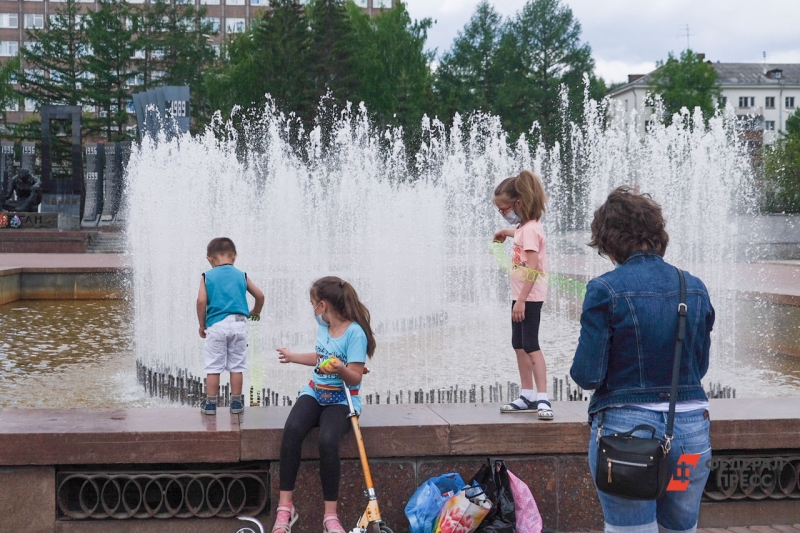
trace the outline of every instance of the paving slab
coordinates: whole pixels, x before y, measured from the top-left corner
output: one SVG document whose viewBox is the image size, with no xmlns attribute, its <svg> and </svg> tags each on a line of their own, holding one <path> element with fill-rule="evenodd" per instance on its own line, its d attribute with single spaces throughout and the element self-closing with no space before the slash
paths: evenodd
<svg viewBox="0 0 800 533">
<path fill-rule="evenodd" d="M 448 424 L 427 406 L 423 405 L 370 405 L 361 416 L 359 422 L 368 456 L 378 458 L 446 455 L 450 453 Z M 271 407 L 262 409 L 247 409 L 241 416 L 241 460 L 277 460 L 280 456 L 280 445 L 284 424 L 291 407 Z M 303 459 L 318 458 L 317 443 L 318 430 L 314 429 L 303 444 Z M 357 458 L 358 454 L 352 430 L 345 437 L 341 445 L 341 455 L 345 458 Z"/>
<path fill-rule="evenodd" d="M 4 465 L 129 464 L 156 463 L 214 463 L 239 461 L 239 418 L 226 413 L 215 416 L 203 415 L 198 409 L 180 408 L 154 408 L 150 409 L 5 409 L 0 412 L 0 456 Z"/>
<path fill-rule="evenodd" d="M 549 421 L 540 421 L 534 413 L 500 414 L 499 404 L 434 404 L 429 406 L 432 411 L 438 415 L 450 425 L 450 454 L 455 455 L 473 455 L 586 453 L 588 449 L 588 441 L 590 430 L 587 422 L 586 403 L 576 402 L 552 402 L 556 419 Z M 568 407 L 568 403 L 578 404 Z"/>
</svg>

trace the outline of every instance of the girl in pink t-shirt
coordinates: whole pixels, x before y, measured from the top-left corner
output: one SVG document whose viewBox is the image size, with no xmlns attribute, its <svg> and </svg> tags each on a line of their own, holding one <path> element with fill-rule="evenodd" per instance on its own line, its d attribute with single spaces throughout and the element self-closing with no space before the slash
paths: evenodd
<svg viewBox="0 0 800 533">
<path fill-rule="evenodd" d="M 547 196 L 539 177 L 526 169 L 517 176 L 505 179 L 495 189 L 494 202 L 505 220 L 517 227 L 499 230 L 494 237 L 495 241 L 504 242 L 507 237 L 512 237 L 514 242 L 510 278 L 512 293 L 512 346 L 516 352 L 521 384 L 521 398 L 501 407 L 501 413 L 537 413 L 540 420 L 553 420 L 553 413 L 546 389 L 547 380 L 545 362 L 538 338 L 541 309 L 547 294 L 547 274 L 548 270 L 544 230 L 540 220 L 545 211 Z M 533 391 L 534 381 L 537 393 Z"/>
</svg>

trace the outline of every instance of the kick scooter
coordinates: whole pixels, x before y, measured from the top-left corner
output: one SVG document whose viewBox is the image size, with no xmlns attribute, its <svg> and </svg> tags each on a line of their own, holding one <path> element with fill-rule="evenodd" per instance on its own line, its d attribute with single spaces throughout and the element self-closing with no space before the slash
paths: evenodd
<svg viewBox="0 0 800 533">
<path fill-rule="evenodd" d="M 355 410 L 350 392 L 349 387 L 343 386 L 350 411 L 349 415 L 358 448 L 359 455 L 365 480 L 366 488 L 366 494 L 368 501 L 366 509 L 355 527 L 350 533 L 394 533 L 383 521 L 381 517 L 376 495 L 360 428 L 358 421 L 358 415 Z"/>
</svg>

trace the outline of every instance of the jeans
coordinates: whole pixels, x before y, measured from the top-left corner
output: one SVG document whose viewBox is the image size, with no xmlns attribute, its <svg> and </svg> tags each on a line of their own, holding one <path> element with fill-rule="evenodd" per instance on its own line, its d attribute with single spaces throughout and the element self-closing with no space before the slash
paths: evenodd
<svg viewBox="0 0 800 533">
<path fill-rule="evenodd" d="M 668 459 L 670 471 L 674 477 L 678 471 L 678 461 L 681 454 L 701 454 L 696 466 L 690 470 L 688 488 L 684 491 L 667 491 L 658 501 L 646 501 L 632 500 L 607 494 L 597 490 L 604 514 L 606 533 L 654 533 L 687 532 L 692 533 L 696 530 L 701 498 L 709 473 L 706 463 L 712 457 L 709 436 L 710 421 L 706 410 L 697 410 L 684 413 L 675 413 L 672 444 Z M 656 428 L 656 437 L 663 439 L 666 425 L 667 413 L 657 412 L 631 406 L 604 409 L 602 436 L 629 431 L 639 424 L 647 424 Z M 593 481 L 596 475 L 598 417 L 594 416 L 589 446 L 589 462 Z M 649 432 L 636 432 L 634 436 L 649 437 Z"/>
</svg>

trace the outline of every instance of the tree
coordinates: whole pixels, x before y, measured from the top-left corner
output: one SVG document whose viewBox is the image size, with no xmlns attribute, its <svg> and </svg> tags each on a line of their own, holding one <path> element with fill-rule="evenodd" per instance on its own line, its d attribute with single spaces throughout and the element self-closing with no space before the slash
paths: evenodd
<svg viewBox="0 0 800 533">
<path fill-rule="evenodd" d="M 22 97 L 36 103 L 38 107 L 49 104 L 78 105 L 84 102 L 86 95 L 84 84 L 86 80 L 85 58 L 87 50 L 85 28 L 80 15 L 79 4 L 74 0 L 66 0 L 49 20 L 47 27 L 43 29 L 30 29 L 26 31 L 28 41 L 35 43 L 31 46 L 21 48 L 20 53 L 23 69 L 20 79 L 20 93 Z"/>
<path fill-rule="evenodd" d="M 489 112 L 495 109 L 498 86 L 502 75 L 497 68 L 496 59 L 502 28 L 502 18 L 487 0 L 482 0 L 468 23 L 457 35 L 450 49 L 444 53 L 435 74 L 434 83 L 439 102 L 440 112 L 446 121 L 457 112 L 467 112 L 477 110 Z"/>
<path fill-rule="evenodd" d="M 317 101 L 330 91 L 334 102 L 340 107 L 344 105 L 349 95 L 357 93 L 360 80 L 354 74 L 355 69 L 353 32 L 344 0 L 315 0 L 307 6 L 307 17 L 311 34 L 310 64 L 311 68 L 311 90 Z"/>
<path fill-rule="evenodd" d="M 130 135 L 125 132 L 129 117 L 127 109 L 131 96 L 131 85 L 136 75 L 133 59 L 136 51 L 134 36 L 138 28 L 139 19 L 124 0 L 106 0 L 100 4 L 100 8 L 87 16 L 86 28 L 87 40 L 91 48 L 91 53 L 86 60 L 86 69 L 91 74 L 87 85 L 88 97 L 96 106 L 107 140 L 112 141 L 129 139 Z"/>
<path fill-rule="evenodd" d="M 658 60 L 656 71 L 650 75 L 650 85 L 654 93 L 660 94 L 664 102 L 665 110 L 668 114 L 665 118 L 667 122 L 671 121 L 671 117 L 685 107 L 691 112 L 697 107 L 701 107 L 704 117 L 710 118 L 715 111 L 715 103 L 720 94 L 716 72 L 712 65 L 703 61 L 703 57 L 688 49 L 683 51 L 677 60 L 671 51 L 666 62 Z"/>
<path fill-rule="evenodd" d="M 786 120 L 786 133 L 781 136 L 772 147 L 768 147 L 765 151 L 764 178 L 763 197 L 765 210 L 769 212 L 800 213 L 800 113 L 796 112 Z"/>
<path fill-rule="evenodd" d="M 428 30 L 432 24 L 431 18 L 413 22 L 404 3 L 398 2 L 394 8 L 371 18 L 351 2 L 349 9 L 350 18 L 353 28 L 355 71 L 359 84 L 347 98 L 355 102 L 364 101 L 372 115 L 379 123 L 400 125 L 407 131 L 417 129 L 424 114 L 431 111 L 431 74 L 429 64 L 435 55 L 424 50 Z"/>
<path fill-rule="evenodd" d="M 154 86 L 168 85 L 189 86 L 192 101 L 191 112 L 194 123 L 198 127 L 204 125 L 209 119 L 210 109 L 203 74 L 217 56 L 208 38 L 215 33 L 210 22 L 203 22 L 206 9 L 197 10 L 193 5 L 173 3 L 162 0 L 157 0 L 145 5 L 139 16 L 136 44 L 140 57 L 137 70 L 144 89 Z"/>
<path fill-rule="evenodd" d="M 8 109 L 15 105 L 19 105 L 19 94 L 14 85 L 19 77 L 20 65 L 19 56 L 8 60 L 0 66 L 0 108 L 2 109 L 3 121 L 5 124 L 6 114 Z"/>
<path fill-rule="evenodd" d="M 590 77 L 591 95 L 600 97 L 602 88 L 593 74 L 594 63 L 589 45 L 581 42 L 581 25 L 574 17 L 571 9 L 559 0 L 528 0 L 522 10 L 505 26 L 498 49 L 496 66 L 504 75 L 498 91 L 498 103 L 496 110 L 508 131 L 517 134 L 527 132 L 535 120 L 539 122 L 543 140 L 547 145 L 551 145 L 561 136 L 562 130 L 560 90 L 562 85 L 566 86 L 572 104 L 568 110 L 572 119 L 581 121 L 585 73 Z"/>
</svg>

